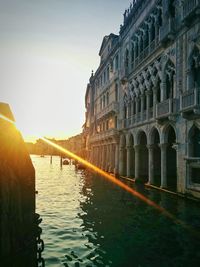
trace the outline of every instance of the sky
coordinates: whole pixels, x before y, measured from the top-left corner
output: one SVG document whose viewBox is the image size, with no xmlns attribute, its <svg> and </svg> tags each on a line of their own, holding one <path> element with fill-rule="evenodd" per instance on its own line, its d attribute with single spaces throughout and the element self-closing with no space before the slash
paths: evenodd
<svg viewBox="0 0 200 267">
<path fill-rule="evenodd" d="M 104 36 L 113 33 L 118 34 L 122 23 L 124 10 L 129 7 L 130 1 L 124 0 L 0 0 L 0 102 L 4 102 L 9 103 L 15 117 L 17 126 L 22 133 L 26 141 L 32 141 L 40 136 L 53 137 L 60 139 L 65 139 L 81 132 L 85 116 L 84 98 L 87 84 L 92 70 L 97 70 L 100 60 L 98 54 Z"/>
</svg>

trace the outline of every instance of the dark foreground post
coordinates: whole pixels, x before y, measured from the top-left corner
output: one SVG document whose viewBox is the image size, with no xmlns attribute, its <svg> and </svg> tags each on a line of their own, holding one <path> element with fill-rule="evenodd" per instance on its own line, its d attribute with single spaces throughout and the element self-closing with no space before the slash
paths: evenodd
<svg viewBox="0 0 200 267">
<path fill-rule="evenodd" d="M 17 267 L 33 267 L 37 266 L 36 259 L 36 233 L 37 229 L 35 211 L 35 171 L 21 135 L 12 122 L 14 118 L 8 105 L 4 103 L 0 103 L 0 266 Z M 6 120 L 6 117 L 12 121 Z"/>
</svg>

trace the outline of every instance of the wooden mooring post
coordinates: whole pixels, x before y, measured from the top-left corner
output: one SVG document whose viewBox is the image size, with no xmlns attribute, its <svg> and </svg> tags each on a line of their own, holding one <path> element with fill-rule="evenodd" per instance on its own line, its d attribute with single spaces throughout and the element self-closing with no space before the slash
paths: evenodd
<svg viewBox="0 0 200 267">
<path fill-rule="evenodd" d="M 35 208 L 35 171 L 29 155 L 27 151 L 26 146 L 20 133 L 17 129 L 14 123 L 14 117 L 8 104 L 4 103 L 0 103 L 0 266 L 5 266 L 12 267 L 16 266 L 25 267 L 32 267 L 36 266 L 36 235 L 38 215 L 36 219 Z"/>
</svg>

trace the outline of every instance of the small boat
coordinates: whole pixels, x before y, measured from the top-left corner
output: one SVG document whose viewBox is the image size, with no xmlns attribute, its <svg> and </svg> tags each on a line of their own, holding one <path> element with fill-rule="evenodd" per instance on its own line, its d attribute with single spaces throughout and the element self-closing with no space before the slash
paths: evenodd
<svg viewBox="0 0 200 267">
<path fill-rule="evenodd" d="M 63 165 L 69 165 L 69 160 L 65 159 L 64 161 L 63 159 Z"/>
<path fill-rule="evenodd" d="M 86 169 L 85 165 L 81 164 L 82 163 L 78 163 L 75 165 L 77 170 L 85 170 Z"/>
</svg>

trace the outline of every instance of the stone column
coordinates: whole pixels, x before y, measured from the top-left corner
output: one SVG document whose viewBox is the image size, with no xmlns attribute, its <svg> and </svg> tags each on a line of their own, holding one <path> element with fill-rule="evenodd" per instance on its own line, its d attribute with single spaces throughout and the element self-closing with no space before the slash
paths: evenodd
<svg viewBox="0 0 200 267">
<path fill-rule="evenodd" d="M 154 152 L 153 154 L 154 150 L 154 145 L 148 145 L 147 148 L 148 146 L 149 160 L 149 172 L 148 170 L 149 174 L 149 184 L 154 184 Z"/>
<path fill-rule="evenodd" d="M 102 166 L 101 165 L 101 146 L 99 144 L 99 151 L 98 152 L 99 154 L 98 167 Z"/>
<path fill-rule="evenodd" d="M 91 158 L 91 162 L 94 163 L 94 147 L 92 145 Z"/>
<path fill-rule="evenodd" d="M 167 168 L 166 170 L 167 165 L 166 167 L 167 161 L 166 157 L 167 149 L 167 145 L 169 144 L 165 143 L 163 143 L 159 145 L 161 150 L 161 188 L 167 188 Z"/>
<path fill-rule="evenodd" d="M 123 158 L 124 154 L 124 148 L 122 147 L 120 147 L 119 156 L 119 173 L 120 175 L 124 175 L 124 156 Z"/>
<path fill-rule="evenodd" d="M 139 177 L 139 157 L 140 149 L 140 145 L 136 145 L 134 146 L 135 152 L 135 179 L 137 180 Z"/>
<path fill-rule="evenodd" d="M 114 173 L 116 177 L 119 173 L 119 146 L 116 142 L 115 149 L 115 164 Z"/>
<path fill-rule="evenodd" d="M 144 116 L 143 117 L 144 107 L 144 94 L 142 94 L 141 97 L 141 119 L 143 122 L 143 118 Z"/>
<path fill-rule="evenodd" d="M 105 147 L 105 155 L 106 153 L 105 160 L 105 171 L 108 171 L 108 163 L 109 155 L 108 144 L 106 144 Z"/>
<path fill-rule="evenodd" d="M 146 92 L 147 102 L 147 120 L 149 120 L 150 116 L 149 111 L 150 113 L 150 91 L 148 91 Z"/>
<path fill-rule="evenodd" d="M 99 146 L 99 168 L 101 168 L 102 164 L 102 146 Z"/>
<path fill-rule="evenodd" d="M 105 149 L 105 145 L 103 145 L 102 150 L 102 169 L 105 170 L 105 160 L 106 162 L 105 155 L 106 157 Z"/>
<path fill-rule="evenodd" d="M 161 102 L 165 100 L 166 98 L 166 82 L 162 81 L 160 85 L 161 93 Z"/>
<path fill-rule="evenodd" d="M 111 168 L 112 166 L 111 172 L 114 173 L 115 165 L 115 152 L 116 148 L 114 142 L 112 145 L 112 156 L 111 154 L 112 158 L 112 165 Z"/>
<path fill-rule="evenodd" d="M 94 149 L 95 155 L 95 162 L 94 162 L 97 167 L 97 147 L 96 145 Z"/>
<path fill-rule="evenodd" d="M 157 88 L 154 87 L 153 90 L 153 118 L 156 118 L 156 111 L 157 97 Z"/>
<path fill-rule="evenodd" d="M 107 171 L 110 172 L 111 172 L 111 161 L 112 163 L 111 156 L 112 158 L 111 149 L 111 144 L 108 144 L 108 153 L 107 166 Z"/>
<path fill-rule="evenodd" d="M 98 146 L 98 160 L 97 165 L 99 168 L 100 164 L 100 156 L 101 158 L 100 151 L 100 146 Z"/>
<path fill-rule="evenodd" d="M 127 172 L 126 170 L 127 176 L 128 177 L 132 176 L 131 175 L 131 146 L 128 146 L 126 147 L 127 151 L 127 164 L 126 168 L 127 166 Z"/>
<path fill-rule="evenodd" d="M 138 113 L 139 105 L 138 104 L 139 100 L 137 96 L 135 103 L 136 105 L 136 111 L 135 118 L 135 122 L 139 121 L 138 120 Z"/>
</svg>

